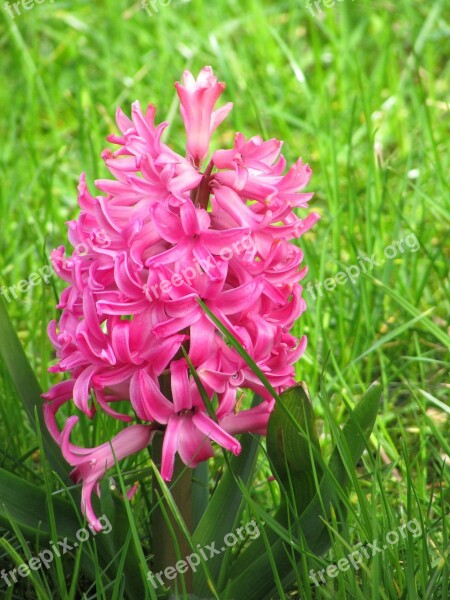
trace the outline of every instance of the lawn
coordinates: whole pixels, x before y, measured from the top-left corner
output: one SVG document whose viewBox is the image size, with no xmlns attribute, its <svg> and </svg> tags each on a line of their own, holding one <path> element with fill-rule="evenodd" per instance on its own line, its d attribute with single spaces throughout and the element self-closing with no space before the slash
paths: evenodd
<svg viewBox="0 0 450 600">
<path fill-rule="evenodd" d="M 329 457 L 342 424 L 374 380 L 384 388 L 375 425 L 356 468 L 348 467 L 351 491 L 332 512 L 328 525 L 331 545 L 321 556 L 305 550 L 291 578 L 278 577 L 274 566 L 272 591 L 259 598 L 326 599 L 450 599 L 449 557 L 450 495 L 449 311 L 450 131 L 450 4 L 445 0 L 426 3 L 415 0 L 323 0 L 315 5 L 301 0 L 218 0 L 208 3 L 198 0 L 141 2 L 24 0 L 18 4 L 2 2 L 0 13 L 0 121 L 3 141 L 0 146 L 0 280 L 1 298 L 38 380 L 25 367 L 4 319 L 0 318 L 0 461 L 0 571 L 9 572 L 51 546 L 35 526 L 25 527 L 27 518 L 41 521 L 53 542 L 76 533 L 64 507 L 74 501 L 42 451 L 42 437 L 36 434 L 36 419 L 42 424 L 38 387 L 47 391 L 57 380 L 47 370 L 56 358 L 46 330 L 64 285 L 48 268 L 51 249 L 68 244 L 66 222 L 79 214 L 76 188 L 81 171 L 89 184 L 108 175 L 101 157 L 106 136 L 117 131 L 114 118 L 117 105 L 128 114 L 135 99 L 158 106 L 157 119 L 171 123 L 163 135 L 177 152 L 184 153 L 185 136 L 173 85 L 187 68 L 196 74 L 208 64 L 227 86 L 222 99 L 235 107 L 214 138 L 214 148 L 233 146 L 234 132 L 284 140 L 283 153 L 291 165 L 300 155 L 314 171 L 307 189 L 315 194 L 310 206 L 322 219 L 298 241 L 309 271 L 302 283 L 308 308 L 293 327 L 295 335 L 308 335 L 308 348 L 296 366 L 297 379 L 307 383 L 316 418 L 322 456 Z M 159 546 L 147 523 L 153 500 L 146 486 L 155 476 L 147 456 L 127 462 L 113 479 L 104 478 L 102 508 L 113 524 L 112 536 L 91 538 L 82 550 L 72 550 L 9 585 L 0 578 L 0 599 L 22 599 L 156 597 L 144 574 Z M 271 518 L 281 498 L 263 446 L 258 453 L 253 474 L 244 485 L 241 522 Z M 78 438 L 89 447 L 118 432 L 117 423 L 84 421 Z M 210 494 L 229 459 L 218 450 L 209 465 Z M 128 504 L 121 499 L 122 482 L 140 481 L 140 491 Z M 137 577 L 145 581 L 145 592 L 125 583 L 133 561 L 140 566 Z M 16 502 L 21 507 L 29 501 L 32 517 L 5 509 Z M 366 549 L 354 563 L 338 562 L 356 551 Z M 24 484 L 8 488 L 8 472 Z M 104 561 L 109 555 L 116 577 Z M 36 497 L 27 497 L 30 482 Z"/>
</svg>

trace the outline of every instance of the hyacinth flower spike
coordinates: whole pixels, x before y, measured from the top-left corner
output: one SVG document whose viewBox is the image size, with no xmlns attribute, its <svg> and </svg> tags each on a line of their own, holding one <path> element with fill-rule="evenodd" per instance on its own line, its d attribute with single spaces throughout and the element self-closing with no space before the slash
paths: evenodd
<svg viewBox="0 0 450 600">
<path fill-rule="evenodd" d="M 307 272 L 297 240 L 317 222 L 319 214 L 307 211 L 312 194 L 304 192 L 312 171 L 301 159 L 288 169 L 280 140 L 235 134 L 233 148 L 211 150 L 211 136 L 233 108 L 231 103 L 216 107 L 226 87 L 207 66 L 196 77 L 187 70 L 175 86 L 186 131 L 186 156 L 180 155 L 161 139 L 167 123 L 156 124 L 156 108 L 151 104 L 144 113 L 138 102 L 133 103 L 130 118 L 118 108 L 116 118 L 118 131 L 107 138 L 116 148 L 107 148 L 101 155 L 113 178 L 96 180 L 97 193 L 90 192 L 83 174 L 79 184 L 79 217 L 68 223 L 69 240 L 74 249 L 69 255 L 62 245 L 52 253 L 53 267 L 66 286 L 59 300 L 60 319 L 49 324 L 49 335 L 58 360 L 49 370 L 59 378 L 43 399 L 46 424 L 69 464 L 75 481 L 82 482 L 83 511 L 93 527 L 99 527 L 92 503 L 92 492 L 99 492 L 99 481 L 113 464 L 144 449 L 152 441 L 155 430 L 163 434 L 161 474 L 167 482 L 173 478 L 176 455 L 190 468 L 213 457 L 214 443 L 237 455 L 241 447 L 235 435 L 252 432 L 264 435 L 275 400 L 235 349 L 227 345 L 220 331 L 200 307 L 199 298 L 241 344 L 278 394 L 295 383 L 295 364 L 306 350 L 306 336 L 297 338 L 290 331 L 306 307 L 300 282 Z M 112 440 L 92 449 L 75 446 L 77 417 L 96 419 L 98 411 L 124 428 Z M 185 350 L 210 400 L 217 402 L 215 420 L 208 414 L 186 360 L 182 356 Z M 246 390 L 257 392 L 263 402 L 251 408 L 241 402 Z M 80 414 L 60 423 L 69 405 Z"/>
</svg>

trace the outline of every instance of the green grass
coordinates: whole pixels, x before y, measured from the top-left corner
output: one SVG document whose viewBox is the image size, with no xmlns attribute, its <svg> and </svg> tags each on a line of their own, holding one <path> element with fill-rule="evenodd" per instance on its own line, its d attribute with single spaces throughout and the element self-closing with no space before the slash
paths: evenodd
<svg viewBox="0 0 450 600">
<path fill-rule="evenodd" d="M 448 284 L 450 203 L 449 152 L 450 4 L 442 0 L 426 3 L 415 0 L 339 1 L 319 18 L 312 16 L 302 1 L 232 0 L 173 2 L 151 17 L 137 3 L 107 0 L 95 3 L 79 1 L 38 4 L 13 20 L 0 9 L 0 126 L 2 133 L 0 148 L 0 285 L 11 286 L 45 266 L 51 249 L 66 242 L 65 221 L 77 216 L 76 187 L 79 173 L 86 170 L 88 183 L 107 174 L 99 156 L 108 133 L 114 131 L 114 110 L 119 103 L 127 113 L 133 100 L 156 103 L 160 120 L 170 119 L 170 144 L 182 152 L 184 141 L 173 85 L 186 67 L 196 71 L 209 63 L 227 84 L 226 99 L 236 106 L 214 140 L 217 145 L 231 145 L 234 130 L 284 139 L 284 155 L 293 162 L 300 154 L 314 169 L 310 189 L 316 192 L 312 205 L 323 217 L 316 227 L 300 241 L 309 270 L 306 282 L 321 283 L 373 254 L 378 261 L 395 241 L 417 239 L 382 264 L 331 291 L 304 293 L 309 307 L 296 326 L 296 332 L 309 335 L 308 351 L 298 365 L 298 378 L 307 382 L 318 418 L 322 451 L 328 457 L 339 426 L 371 382 L 378 379 L 384 387 L 383 403 L 368 450 L 358 465 L 344 528 L 331 523 L 332 549 L 322 558 L 307 556 L 295 582 L 279 583 L 289 597 L 307 599 L 449 598 L 450 592 L 448 563 L 450 490 Z M 45 490 L 63 487 L 44 467 L 38 443 L 4 366 L 0 363 L 0 466 Z M 6 305 L 43 390 L 53 381 L 46 370 L 53 357 L 45 326 L 55 314 L 55 293 L 63 288 L 55 278 L 51 285 L 40 284 Z M 77 576 L 75 556 L 8 591 L 0 579 L 0 598 L 78 598 L 90 588 L 85 598 L 120 598 L 120 585 L 101 573 L 94 543 L 91 552 L 96 577 Z M 422 537 L 408 536 L 356 569 L 349 569 L 316 588 L 308 578 L 308 570 L 319 570 L 347 555 L 356 543 L 371 543 L 414 518 L 421 524 Z M 280 498 L 276 484 L 266 482 L 271 472 L 263 451 L 259 453 L 256 479 L 249 487 L 252 499 L 270 515 Z M 147 518 L 151 502 L 144 489 L 132 505 L 131 538 L 122 537 L 122 546 L 140 537 L 147 555 L 151 550 Z M 13 568 L 15 546 L 22 557 L 48 546 L 38 539 L 29 547 L 19 532 L 6 525 L 0 555 L 0 568 Z M 102 430 L 83 429 L 84 444 L 105 440 Z M 139 468 L 132 461 L 122 466 L 125 481 L 136 479 Z M 209 470 L 224 466 L 220 455 Z"/>
</svg>

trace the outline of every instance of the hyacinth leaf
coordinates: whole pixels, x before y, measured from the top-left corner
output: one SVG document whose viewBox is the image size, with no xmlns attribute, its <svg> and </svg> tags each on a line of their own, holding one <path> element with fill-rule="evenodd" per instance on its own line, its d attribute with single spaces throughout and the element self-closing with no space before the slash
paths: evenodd
<svg viewBox="0 0 450 600">
<path fill-rule="evenodd" d="M 302 382 L 284 391 L 280 397 L 286 410 L 277 402 L 269 420 L 267 434 L 267 452 L 274 475 L 280 487 L 281 496 L 279 508 L 275 516 L 276 521 L 269 515 L 260 512 L 257 506 L 253 506 L 254 512 L 264 521 L 270 525 L 266 532 L 267 542 L 273 544 L 281 537 L 286 540 L 292 539 L 292 533 L 286 530 L 290 508 L 292 507 L 294 515 L 301 515 L 316 493 L 317 483 L 321 477 L 323 460 L 320 453 L 320 447 L 316 430 L 314 413 L 306 385 Z M 265 552 L 263 538 L 256 543 L 251 544 L 239 562 L 239 568 L 246 569 Z M 292 423 L 291 417 L 295 420 L 296 425 Z"/>
<path fill-rule="evenodd" d="M 28 360 L 2 300 L 0 298 L 0 358 L 4 363 L 14 386 L 28 416 L 32 427 L 35 428 L 35 407 L 40 414 L 42 403 L 41 396 L 42 392 L 34 372 Z M 48 432 L 47 428 L 43 427 L 41 431 L 42 441 L 46 456 L 52 467 L 64 481 L 68 480 L 67 467 L 59 449 Z"/>
<path fill-rule="evenodd" d="M 285 404 L 283 398 L 278 394 L 270 383 L 266 376 L 242 345 L 223 323 L 219 320 L 200 298 L 196 298 L 196 300 L 201 307 L 223 335 L 228 344 L 234 348 L 261 382 L 274 399 L 277 400 L 278 404 L 292 423 L 300 429 L 302 429 L 301 425 L 296 421 L 295 417 Z"/>
<path fill-rule="evenodd" d="M 195 545 L 199 544 L 203 547 L 214 542 L 219 549 L 221 547 L 225 535 L 233 530 L 239 524 L 244 506 L 243 496 L 237 481 L 241 481 L 243 486 L 248 486 L 252 478 L 257 458 L 259 445 L 258 440 L 255 436 L 247 434 L 241 438 L 242 449 L 239 456 L 234 456 L 228 461 L 228 465 L 193 535 L 193 541 Z M 198 571 L 194 577 L 194 588 L 201 598 L 210 596 L 210 590 L 202 572 Z M 220 572 L 224 557 L 219 555 L 209 559 L 207 564 L 212 577 L 216 581 Z"/>
<path fill-rule="evenodd" d="M 297 525 L 301 534 L 297 539 L 292 535 L 292 544 L 288 544 L 280 538 L 273 542 L 274 532 L 268 529 L 266 539 L 262 536 L 253 542 L 234 564 L 230 574 L 229 582 L 222 594 L 223 600 L 230 600 L 237 597 L 244 597 L 250 600 L 260 600 L 269 599 L 275 591 L 275 575 L 271 565 L 276 565 L 276 576 L 280 578 L 283 586 L 289 585 L 295 578 L 293 562 L 299 563 L 301 558 L 300 553 L 294 553 L 293 547 L 304 545 L 306 551 L 315 555 L 324 554 L 330 543 L 327 524 L 333 511 L 348 486 L 350 475 L 349 468 L 354 469 L 362 453 L 368 446 L 368 442 L 379 408 L 382 389 L 380 383 L 373 383 L 349 416 L 342 430 L 338 430 L 336 442 L 318 489 L 311 501 L 294 524 L 292 514 L 290 525 L 294 533 Z M 285 516 L 281 510 L 281 516 L 283 521 Z"/>
<path fill-rule="evenodd" d="M 302 530 L 311 549 L 316 552 L 320 552 L 325 540 L 326 527 L 324 523 L 315 527 L 309 522 L 318 512 L 321 506 L 328 507 L 327 518 L 330 513 L 330 506 L 337 503 L 339 491 L 348 487 L 351 475 L 349 469 L 356 465 L 363 452 L 368 446 L 368 441 L 374 425 L 380 404 L 382 389 L 380 382 L 374 382 L 368 389 L 360 401 L 349 416 L 343 428 L 338 434 L 335 447 L 332 452 L 328 463 L 328 467 L 321 482 L 319 491 L 300 518 L 304 523 Z"/>
<path fill-rule="evenodd" d="M 50 534 L 50 523 L 47 515 L 45 490 L 30 483 L 0 468 L 0 521 L 7 523 L 9 514 L 23 531 L 34 536 L 38 534 L 44 538 L 48 538 Z M 58 533 L 62 536 L 73 537 L 81 525 L 71 505 L 66 501 L 54 497 L 53 502 L 55 517 L 58 527 Z"/>
<path fill-rule="evenodd" d="M 186 525 L 184 518 L 179 509 L 166 482 L 162 479 L 161 475 L 156 465 L 152 459 L 152 466 L 155 479 L 159 489 L 156 495 L 157 501 L 164 499 L 165 503 L 161 503 L 161 511 L 164 519 L 169 523 L 169 514 L 171 514 L 179 530 L 187 541 L 187 545 L 192 549 L 192 552 L 196 552 L 194 536 L 191 535 Z M 201 556 L 198 568 L 202 570 L 204 579 L 208 584 L 208 596 L 220 600 L 215 587 L 213 578 L 210 572 L 210 563 L 205 560 Z M 170 532 L 173 537 L 173 544 L 177 545 L 176 533 L 174 528 L 172 527 Z M 184 557 L 178 552 L 179 545 L 177 553 L 180 560 Z M 189 572 L 187 577 L 191 578 L 191 572 Z"/>
<path fill-rule="evenodd" d="M 306 385 L 302 382 L 283 392 L 281 396 L 285 406 L 295 418 L 296 422 L 302 426 L 303 432 L 296 427 L 277 402 L 269 420 L 267 434 L 267 451 L 274 470 L 274 475 L 281 487 L 289 496 L 292 491 L 292 500 L 295 505 L 297 514 L 301 514 L 314 496 L 316 487 L 315 481 L 320 480 L 321 474 L 321 467 L 313 458 L 314 451 L 320 455 L 320 448 L 315 425 L 315 416 Z M 282 493 L 282 507 L 286 511 L 288 498 Z"/>
<path fill-rule="evenodd" d="M 214 409 L 205 389 L 197 372 L 190 359 L 188 354 L 183 346 L 181 346 L 181 349 L 188 365 L 189 371 L 192 376 L 194 380 L 207 412 L 210 418 L 217 422 L 217 417 L 215 413 Z"/>
<path fill-rule="evenodd" d="M 3 536 L 0 540 L 0 549 L 3 549 L 5 552 L 14 562 L 18 566 L 23 563 L 23 560 L 16 548 L 5 538 Z M 30 570 L 29 579 L 36 593 L 36 600 L 45 600 L 49 597 L 40 579 L 34 571 Z M 14 523 L 12 523 L 12 528 L 16 534 L 17 538 L 22 545 L 23 548 L 26 543 Z M 14 587 L 10 587 L 3 597 L 4 600 L 11 600 L 13 596 Z"/>
<path fill-rule="evenodd" d="M 228 343 L 235 349 L 261 381 L 268 391 L 274 398 L 278 399 L 279 397 L 275 390 L 257 364 L 249 355 L 244 348 L 235 337 L 204 303 L 200 298 L 195 298 L 201 307 L 212 321 L 225 337 Z"/>
<path fill-rule="evenodd" d="M 101 485 L 100 503 L 103 514 L 108 515 L 108 519 L 111 525 L 111 532 L 102 538 L 102 543 L 107 550 L 107 556 L 117 564 L 120 557 L 120 570 L 122 582 L 129 598 L 157 598 L 152 589 L 148 595 L 140 567 L 142 562 L 133 540 L 133 534 L 137 536 L 136 527 L 127 510 L 126 503 L 112 491 L 110 481 L 104 480 Z M 125 485 L 121 493 L 126 492 Z M 121 468 L 116 464 L 117 469 Z M 120 483 L 123 484 L 123 478 Z"/>
<path fill-rule="evenodd" d="M 37 539 L 49 544 L 54 537 L 51 533 L 51 521 L 48 515 L 48 504 L 46 490 L 36 486 L 0 468 L 0 522 L 7 527 L 13 524 L 31 543 Z M 118 560 L 129 530 L 129 525 L 122 500 L 112 496 L 113 510 L 108 512 L 112 531 L 106 535 L 96 533 L 95 542 L 99 562 L 112 581 L 117 573 L 115 565 Z M 76 533 L 85 526 L 72 503 L 56 497 L 52 497 L 52 508 L 54 521 L 59 539 L 67 538 L 69 543 L 78 543 Z M 142 597 L 143 586 L 140 577 L 136 577 L 137 563 L 136 555 L 130 543 L 126 553 L 124 571 L 126 588 L 129 598 Z M 95 578 L 97 569 L 88 551 L 89 540 L 82 548 L 81 567 L 88 577 Z"/>
<path fill-rule="evenodd" d="M 207 508 L 209 500 L 209 491 L 208 487 L 209 481 L 209 466 L 206 461 L 199 464 L 193 471 L 192 484 L 192 497 L 193 513 L 192 517 L 194 530 L 197 527 Z"/>
</svg>

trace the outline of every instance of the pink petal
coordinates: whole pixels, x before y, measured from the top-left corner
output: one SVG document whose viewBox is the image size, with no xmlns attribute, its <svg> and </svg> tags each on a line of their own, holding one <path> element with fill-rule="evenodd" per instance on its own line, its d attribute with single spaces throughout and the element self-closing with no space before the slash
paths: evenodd
<svg viewBox="0 0 450 600">
<path fill-rule="evenodd" d="M 225 431 L 216 423 L 211 418 L 200 412 L 196 412 L 192 417 L 193 424 L 203 433 L 218 444 L 227 449 L 236 455 L 240 454 L 241 446 L 239 442 Z"/>
<path fill-rule="evenodd" d="M 192 400 L 190 390 L 188 374 L 188 367 L 185 359 L 182 359 L 172 362 L 170 366 L 172 395 L 173 401 L 173 409 L 176 414 L 183 410 L 190 410 L 192 407 Z"/>
<path fill-rule="evenodd" d="M 208 357 L 211 351 L 213 342 L 215 335 L 215 326 L 203 315 L 198 321 L 191 326 L 190 331 L 190 336 L 189 357 L 194 366 L 197 366 L 204 362 Z"/>
<path fill-rule="evenodd" d="M 191 468 L 195 468 L 200 463 L 214 456 L 214 452 L 209 438 L 199 431 L 194 425 L 191 416 L 187 415 L 182 418 L 182 423 L 179 431 L 178 448 L 179 455 L 184 463 Z"/>
<path fill-rule="evenodd" d="M 263 435 L 266 434 L 268 420 L 273 406 L 268 402 L 264 401 L 259 405 L 235 414 L 230 414 L 221 419 L 220 420 L 220 424 L 225 430 L 231 434 L 236 434 L 244 432 L 251 432 Z"/>
<path fill-rule="evenodd" d="M 158 423 L 166 424 L 174 411 L 173 404 L 163 395 L 158 386 L 151 376 L 146 373 L 145 371 L 141 370 L 137 379 L 134 375 L 130 388 L 131 400 L 138 415 L 143 419 L 150 421 L 156 420 Z"/>
<path fill-rule="evenodd" d="M 96 366 L 91 366 L 84 369 L 83 371 L 76 380 L 73 391 L 73 396 L 74 402 L 79 409 L 92 418 L 95 412 L 95 409 L 89 407 L 91 380 L 92 376 L 96 370 Z"/>
<path fill-rule="evenodd" d="M 182 421 L 178 416 L 172 416 L 169 420 L 164 437 L 162 452 L 161 475 L 164 480 L 169 481 L 171 480 L 173 474 L 175 458 L 178 446 L 179 433 Z"/>
</svg>

